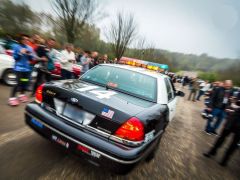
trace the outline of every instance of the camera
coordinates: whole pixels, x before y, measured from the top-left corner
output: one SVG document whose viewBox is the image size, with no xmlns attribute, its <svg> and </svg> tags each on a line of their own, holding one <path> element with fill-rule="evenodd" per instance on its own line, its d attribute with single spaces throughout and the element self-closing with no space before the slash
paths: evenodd
<svg viewBox="0 0 240 180">
<path fill-rule="evenodd" d="M 211 98 L 207 98 L 204 100 L 204 104 L 208 107 L 210 107 L 211 100 L 209 99 Z"/>
</svg>

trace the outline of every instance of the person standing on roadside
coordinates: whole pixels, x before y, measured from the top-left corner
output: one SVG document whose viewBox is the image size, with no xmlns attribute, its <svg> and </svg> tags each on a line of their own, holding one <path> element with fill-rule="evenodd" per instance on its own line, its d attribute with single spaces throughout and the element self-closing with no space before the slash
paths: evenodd
<svg viewBox="0 0 240 180">
<path fill-rule="evenodd" d="M 197 82 L 198 78 L 196 77 L 197 78 L 193 78 L 191 82 L 191 86 L 190 93 L 188 99 L 189 100 L 191 100 L 191 98 L 193 102 L 195 102 L 196 94 L 199 88 L 199 83 Z"/>
<path fill-rule="evenodd" d="M 218 150 L 222 145 L 227 137 L 231 134 L 233 134 L 233 137 L 231 143 L 228 147 L 222 159 L 219 164 L 222 166 L 226 166 L 230 158 L 237 148 L 238 144 L 240 140 L 240 95 L 237 96 L 239 97 L 233 97 L 231 101 L 231 105 L 226 109 L 226 111 L 228 114 L 225 125 L 220 135 L 216 141 L 214 145 L 208 152 L 203 154 L 204 156 L 209 158 L 216 155 Z"/>
<path fill-rule="evenodd" d="M 73 64 L 76 64 L 75 52 L 74 54 L 73 49 L 73 45 L 69 43 L 68 42 L 65 46 L 65 50 L 62 51 L 61 54 L 62 52 L 61 67 L 61 73 L 62 79 L 71 79 L 73 78 L 73 74 L 72 70 L 73 68 Z"/>
<path fill-rule="evenodd" d="M 93 51 L 92 53 L 91 51 L 91 57 L 92 59 L 90 65 L 90 69 L 95 66 L 99 64 L 98 56 L 98 52 L 97 51 Z"/>
<path fill-rule="evenodd" d="M 37 75 L 36 80 L 33 86 L 32 96 L 34 96 L 35 92 L 37 88 L 44 80 L 49 81 L 50 81 L 51 78 L 49 76 L 51 75 L 48 72 L 47 66 L 48 60 L 48 55 L 47 57 L 48 50 L 45 44 L 45 40 L 40 38 L 38 46 L 36 50 L 37 60 L 39 67 L 37 69 Z"/>
<path fill-rule="evenodd" d="M 105 64 L 108 63 L 109 63 L 108 56 L 109 55 L 105 54 L 101 57 L 101 63 Z"/>
<path fill-rule="evenodd" d="M 48 54 L 47 52 L 48 60 L 47 67 L 50 73 L 55 69 L 54 62 L 60 62 L 61 58 L 61 53 L 59 52 L 54 48 L 56 43 L 56 40 L 52 38 L 49 38 L 47 41 L 47 48 Z M 51 79 L 51 76 L 50 77 Z"/>
<path fill-rule="evenodd" d="M 39 45 L 41 45 L 41 42 L 42 38 L 37 34 L 32 35 L 34 36 L 29 37 L 29 39 L 27 43 L 28 46 L 30 46 L 35 54 L 36 55 L 37 55 L 36 50 L 37 50 Z M 35 64 L 39 62 L 37 61 L 41 60 L 37 58 L 31 61 L 30 62 L 31 71 L 33 71 Z M 30 83 L 31 81 L 31 76 L 30 78 Z"/>
<path fill-rule="evenodd" d="M 183 76 L 181 81 L 182 85 L 182 89 L 183 88 L 188 84 L 190 80 L 188 76 Z"/>
<path fill-rule="evenodd" d="M 91 58 L 89 56 L 90 52 L 89 51 L 85 51 L 81 58 L 80 59 L 80 63 L 78 64 L 82 65 L 81 75 L 85 73 L 85 72 L 89 70 L 91 61 Z"/>
<path fill-rule="evenodd" d="M 214 90 L 213 91 L 210 98 L 208 111 L 211 112 L 212 116 L 212 118 L 208 118 L 206 126 L 205 131 L 207 133 L 217 134 L 216 130 L 218 129 L 222 122 L 225 117 L 225 110 L 229 103 L 229 98 L 233 95 L 232 86 L 232 81 L 230 80 L 226 80 L 224 83 L 223 87 L 220 86 Z M 212 122 L 215 117 L 216 119 L 216 120 L 214 124 L 212 126 Z"/>
<path fill-rule="evenodd" d="M 8 104 L 12 106 L 16 106 L 19 105 L 20 102 L 26 102 L 28 101 L 28 97 L 25 94 L 25 90 L 26 92 L 29 81 L 31 70 L 30 63 L 29 63 L 34 57 L 33 51 L 31 47 L 27 45 L 28 40 L 28 36 L 23 34 L 20 38 L 19 44 L 14 46 L 13 53 L 13 57 L 15 60 L 14 70 L 16 74 L 17 78 L 17 83 L 12 89 L 12 91 L 10 97 L 8 101 Z M 17 91 L 20 91 L 20 94 L 17 99 L 16 95 Z"/>
<path fill-rule="evenodd" d="M 114 62 L 112 63 L 117 64 L 118 62 L 117 58 L 114 58 Z"/>
<path fill-rule="evenodd" d="M 39 57 L 41 60 L 41 66 L 38 70 L 38 74 L 36 82 L 35 82 L 32 95 L 34 95 L 38 86 L 44 82 L 50 82 L 52 79 L 51 72 L 55 69 L 54 62 L 56 61 L 60 61 L 60 53 L 56 50 L 54 48 L 56 42 L 55 39 L 51 38 L 47 40 L 47 45 L 45 46 L 43 42 L 45 41 L 42 41 L 42 45 L 37 49 L 37 53 Z"/>
<path fill-rule="evenodd" d="M 220 81 L 216 81 L 212 83 L 211 91 L 212 90 L 214 90 L 219 87 Z"/>
<path fill-rule="evenodd" d="M 200 101 L 201 96 L 205 94 L 205 92 L 206 92 L 210 89 L 211 85 L 208 81 L 204 82 L 200 84 L 201 89 L 200 89 L 197 97 L 196 100 Z"/>
<path fill-rule="evenodd" d="M 38 34 L 34 34 L 31 38 L 30 36 L 28 43 L 27 41 L 27 45 L 31 47 L 32 48 L 35 53 L 36 51 L 36 50 L 38 47 L 39 42 L 41 39 L 41 38 Z"/>
</svg>

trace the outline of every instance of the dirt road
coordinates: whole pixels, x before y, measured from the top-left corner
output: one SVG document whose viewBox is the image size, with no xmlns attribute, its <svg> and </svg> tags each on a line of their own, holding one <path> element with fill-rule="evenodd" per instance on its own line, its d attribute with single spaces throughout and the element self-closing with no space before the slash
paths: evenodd
<svg viewBox="0 0 240 180">
<path fill-rule="evenodd" d="M 235 180 L 240 179 L 240 149 L 235 153 L 228 167 L 224 168 L 218 165 L 217 162 L 221 157 L 225 148 L 222 148 L 217 157 L 213 159 L 207 159 L 201 154 L 208 149 L 217 137 L 208 135 L 203 132 L 205 122 L 200 116 L 200 112 L 203 106 L 201 102 L 189 102 L 186 97 L 179 99 L 176 117 L 169 125 L 160 145 L 156 158 L 149 163 L 142 163 L 138 166 L 129 174 L 125 176 L 116 176 L 100 168 L 95 167 L 84 162 L 80 158 L 65 152 L 60 147 L 49 142 L 38 135 L 25 125 L 23 115 L 24 109 L 24 105 L 14 108 L 7 106 L 6 104 L 9 93 L 9 87 L 0 84 L 0 175 L 0 179 L 67 179 L 158 179 L 212 179 L 221 180 L 219 179 Z"/>
</svg>

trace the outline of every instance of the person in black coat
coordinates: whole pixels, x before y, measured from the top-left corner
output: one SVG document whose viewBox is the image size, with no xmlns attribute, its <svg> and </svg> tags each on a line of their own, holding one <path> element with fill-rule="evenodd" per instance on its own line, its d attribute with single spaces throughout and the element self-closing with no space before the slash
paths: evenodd
<svg viewBox="0 0 240 180">
<path fill-rule="evenodd" d="M 48 73 L 47 67 L 48 59 L 48 55 L 47 55 L 49 51 L 46 46 L 45 44 L 45 40 L 43 39 L 41 39 L 41 41 L 37 49 L 36 50 L 36 54 L 38 57 L 38 62 L 40 66 L 37 69 L 37 75 L 35 83 L 33 87 L 32 96 L 34 96 L 38 86 L 43 83 L 44 80 L 48 81 L 47 82 L 51 81 L 51 75 L 49 71 Z"/>
<path fill-rule="evenodd" d="M 208 111 L 211 112 L 212 116 L 212 118 L 209 118 L 206 125 L 205 130 L 208 133 L 217 134 L 216 130 L 219 128 L 222 122 L 226 115 L 225 110 L 227 106 L 228 106 L 230 102 L 229 99 L 233 94 L 232 85 L 232 81 L 230 80 L 226 80 L 224 83 L 223 87 L 219 87 L 214 89 L 209 100 L 209 105 Z M 216 120 L 213 124 L 213 121 L 216 117 Z"/>
<path fill-rule="evenodd" d="M 221 133 L 214 145 L 210 150 L 209 152 L 203 154 L 207 157 L 209 158 L 216 155 L 218 150 L 222 145 L 227 137 L 231 134 L 233 134 L 233 136 L 232 140 L 223 157 L 220 163 L 221 166 L 226 166 L 230 158 L 236 149 L 237 149 L 239 141 L 240 141 L 240 94 L 238 94 L 238 97 L 232 97 L 231 101 L 232 101 L 231 105 L 226 110 L 228 113 L 227 121 L 226 122 L 224 128 Z"/>
</svg>

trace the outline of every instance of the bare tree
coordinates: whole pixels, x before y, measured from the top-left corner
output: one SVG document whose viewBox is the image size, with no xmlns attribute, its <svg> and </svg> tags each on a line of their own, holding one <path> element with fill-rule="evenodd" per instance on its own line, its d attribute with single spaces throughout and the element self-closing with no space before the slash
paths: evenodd
<svg viewBox="0 0 240 180">
<path fill-rule="evenodd" d="M 134 18 L 133 14 L 126 14 L 118 12 L 115 20 L 113 20 L 110 26 L 110 27 L 106 33 L 106 36 L 109 41 L 110 41 L 112 49 L 113 50 L 115 55 L 118 60 L 122 57 L 127 47 L 131 44 L 133 40 L 136 36 L 137 32 L 137 25 Z"/>
<path fill-rule="evenodd" d="M 145 37 L 140 37 L 142 36 L 138 37 L 134 44 L 132 49 L 133 53 L 133 57 L 141 59 L 154 59 L 155 57 L 155 46 L 152 42 L 148 42 Z"/>
<path fill-rule="evenodd" d="M 97 11 L 99 6 L 98 2 L 95 0 L 53 0 L 52 3 L 52 7 L 55 12 L 60 20 L 61 23 L 58 25 L 60 25 L 62 30 L 65 32 L 68 42 L 74 43 L 76 36 L 83 26 L 89 21 L 93 18 Z"/>
<path fill-rule="evenodd" d="M 133 48 L 136 49 L 145 49 L 146 47 L 147 41 L 145 37 L 139 36 L 135 42 L 134 41 Z"/>
</svg>

